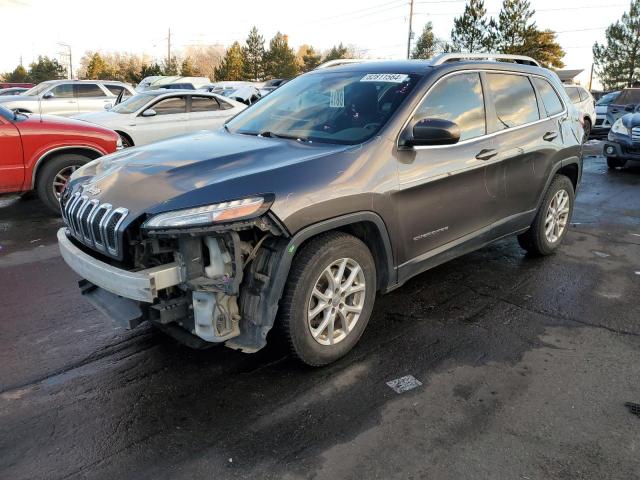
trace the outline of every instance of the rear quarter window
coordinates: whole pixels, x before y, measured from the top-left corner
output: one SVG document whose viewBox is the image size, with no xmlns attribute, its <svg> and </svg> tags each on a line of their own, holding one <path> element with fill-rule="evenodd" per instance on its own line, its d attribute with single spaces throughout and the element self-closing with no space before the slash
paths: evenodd
<svg viewBox="0 0 640 480">
<path fill-rule="evenodd" d="M 515 127 L 536 121 L 540 119 L 537 101 L 533 87 L 528 77 L 523 75 L 509 74 L 498 74 L 490 73 L 486 75 L 488 86 L 492 96 L 494 104 L 496 116 L 496 122 L 498 130 L 502 130 Z"/>
<path fill-rule="evenodd" d="M 545 112 L 547 116 L 552 116 L 560 113 L 564 110 L 564 106 L 556 91 L 548 81 L 541 78 L 532 77 L 532 80 L 542 101 Z"/>
<path fill-rule="evenodd" d="M 565 89 L 568 95 L 571 102 L 575 104 L 580 102 L 581 101 L 579 92 L 577 88 L 575 87 L 566 87 Z"/>
</svg>

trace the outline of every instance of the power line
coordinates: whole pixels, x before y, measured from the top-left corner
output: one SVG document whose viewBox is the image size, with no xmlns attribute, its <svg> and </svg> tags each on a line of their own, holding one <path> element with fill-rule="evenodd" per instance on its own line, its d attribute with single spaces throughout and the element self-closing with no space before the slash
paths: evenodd
<svg viewBox="0 0 640 480">
<path fill-rule="evenodd" d="M 407 5 L 407 0 L 393 0 L 393 1 L 364 8 L 326 17 L 318 18 L 310 21 L 307 23 L 322 23 L 331 22 L 336 19 L 343 20 L 352 20 L 377 14 Z M 354 17 L 351 15 L 357 15 Z"/>
</svg>

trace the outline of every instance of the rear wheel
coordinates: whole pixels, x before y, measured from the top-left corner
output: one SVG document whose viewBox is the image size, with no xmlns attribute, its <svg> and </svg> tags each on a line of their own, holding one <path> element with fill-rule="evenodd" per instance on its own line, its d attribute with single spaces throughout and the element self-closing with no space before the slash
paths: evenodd
<svg viewBox="0 0 640 480">
<path fill-rule="evenodd" d="M 549 255 L 555 252 L 560 245 L 567 231 L 572 215 L 575 195 L 573 185 L 569 178 L 563 175 L 557 175 L 552 182 L 547 191 L 531 226 L 526 232 L 518 236 L 519 245 L 530 253 L 537 255 Z"/>
<path fill-rule="evenodd" d="M 55 212 L 59 212 L 59 198 L 71 175 L 77 169 L 91 160 L 90 158 L 79 154 L 63 154 L 49 160 L 38 173 L 36 183 L 36 187 L 38 195 L 44 204 L 51 210 Z"/>
<path fill-rule="evenodd" d="M 353 236 L 340 232 L 330 232 L 310 240 L 295 257 L 282 300 L 279 321 L 289 344 L 292 354 L 306 364 L 313 366 L 322 366 L 338 360 L 352 349 L 360 338 L 370 318 L 376 294 L 376 272 L 373 257 L 364 243 Z"/>
<path fill-rule="evenodd" d="M 584 136 L 583 143 L 589 140 L 590 134 L 591 136 L 592 125 L 590 120 L 585 118 L 584 121 L 584 128 L 583 126 L 584 132 Z"/>
<path fill-rule="evenodd" d="M 606 157 L 607 163 L 607 165 L 610 170 L 614 170 L 616 168 L 622 167 L 626 164 L 626 160 L 615 157 Z"/>
</svg>

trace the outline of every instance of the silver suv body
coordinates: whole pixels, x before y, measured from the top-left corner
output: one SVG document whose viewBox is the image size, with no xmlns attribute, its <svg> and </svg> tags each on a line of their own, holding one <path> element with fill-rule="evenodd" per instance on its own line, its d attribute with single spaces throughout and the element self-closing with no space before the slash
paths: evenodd
<svg viewBox="0 0 640 480">
<path fill-rule="evenodd" d="M 122 82 L 101 80 L 54 80 L 41 83 L 20 95 L 0 97 L 0 103 L 8 109 L 29 113 L 54 114 L 58 115 L 69 116 L 87 112 L 104 110 L 106 104 L 112 104 L 119 93 L 123 90 L 130 95 L 135 93 L 131 86 Z"/>
</svg>

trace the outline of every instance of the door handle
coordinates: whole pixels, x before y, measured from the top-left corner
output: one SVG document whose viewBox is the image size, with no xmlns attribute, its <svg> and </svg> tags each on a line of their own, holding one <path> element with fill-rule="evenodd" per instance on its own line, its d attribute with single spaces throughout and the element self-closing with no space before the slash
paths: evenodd
<svg viewBox="0 0 640 480">
<path fill-rule="evenodd" d="M 490 159 L 498 154 L 498 151 L 494 149 L 483 149 L 476 155 L 476 159 L 485 161 Z"/>
<path fill-rule="evenodd" d="M 551 132 L 546 132 L 543 136 L 543 140 L 548 141 L 552 141 L 558 137 L 558 133 L 554 131 L 549 131 Z"/>
</svg>

